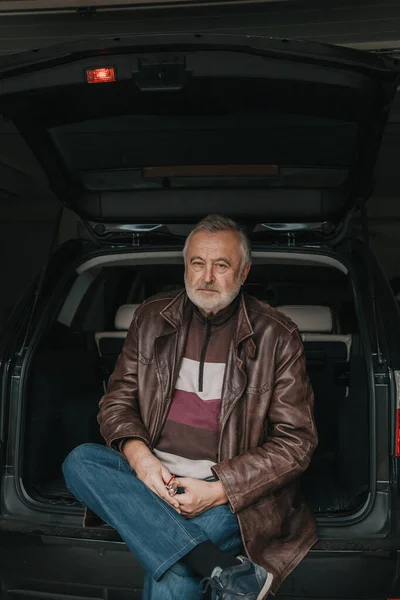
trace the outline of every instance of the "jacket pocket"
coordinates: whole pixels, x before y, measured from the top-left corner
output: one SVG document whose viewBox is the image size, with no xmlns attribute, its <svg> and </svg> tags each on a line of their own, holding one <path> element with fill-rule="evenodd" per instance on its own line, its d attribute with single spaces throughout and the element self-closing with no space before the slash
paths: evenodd
<svg viewBox="0 0 400 600">
<path fill-rule="evenodd" d="M 240 513 L 242 525 L 244 523 L 244 537 L 247 542 L 262 539 L 266 542 L 276 538 L 280 536 L 282 521 L 281 516 L 277 508 L 274 496 L 270 495 L 261 499 Z"/>
<path fill-rule="evenodd" d="M 243 518 L 241 522 L 245 522 L 246 535 L 245 539 L 253 541 L 258 539 L 269 540 L 277 539 L 285 535 L 285 531 L 288 519 L 293 510 L 293 497 L 291 492 L 287 488 L 283 488 L 262 498 L 242 512 Z"/>
<path fill-rule="evenodd" d="M 247 394 L 261 395 L 267 392 L 271 389 L 271 386 L 269 382 L 266 383 L 260 386 L 254 386 L 248 385 L 246 389 Z"/>
<path fill-rule="evenodd" d="M 154 362 L 154 355 L 147 357 L 140 352 L 138 352 L 138 358 L 141 363 L 145 365 L 152 364 L 150 363 Z"/>
</svg>

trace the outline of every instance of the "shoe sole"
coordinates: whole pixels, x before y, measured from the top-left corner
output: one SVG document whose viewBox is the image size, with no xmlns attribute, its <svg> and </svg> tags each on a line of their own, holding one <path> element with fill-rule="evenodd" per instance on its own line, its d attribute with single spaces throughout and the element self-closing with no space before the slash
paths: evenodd
<svg viewBox="0 0 400 600">
<path fill-rule="evenodd" d="M 267 579 L 266 580 L 258 596 L 257 595 L 257 600 L 264 600 L 265 594 L 267 594 L 272 584 L 273 578 L 273 577 L 272 573 L 268 573 Z"/>
</svg>

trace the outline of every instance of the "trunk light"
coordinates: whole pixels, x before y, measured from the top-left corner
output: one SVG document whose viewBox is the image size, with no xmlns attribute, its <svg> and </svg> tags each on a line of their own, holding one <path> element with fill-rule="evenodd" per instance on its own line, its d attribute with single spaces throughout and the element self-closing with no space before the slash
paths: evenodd
<svg viewBox="0 0 400 600">
<path fill-rule="evenodd" d="M 396 421 L 395 454 L 396 457 L 400 457 L 400 371 L 395 371 L 396 395 Z"/>
<path fill-rule="evenodd" d="M 99 83 L 116 82 L 117 80 L 116 73 L 116 69 L 113 67 L 103 67 L 101 68 L 86 69 L 86 79 L 89 84 L 95 83 Z"/>
</svg>

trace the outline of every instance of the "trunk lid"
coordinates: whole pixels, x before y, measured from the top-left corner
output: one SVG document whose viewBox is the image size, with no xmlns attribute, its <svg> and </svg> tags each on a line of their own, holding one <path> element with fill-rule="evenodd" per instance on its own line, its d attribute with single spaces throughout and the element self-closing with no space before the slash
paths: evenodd
<svg viewBox="0 0 400 600">
<path fill-rule="evenodd" d="M 387 117 L 397 86 L 399 71 L 397 62 L 387 57 L 316 43 L 251 36 L 182 34 L 107 39 L 61 45 L 0 58 L 0 112 L 13 121 L 41 163 L 58 198 L 85 220 L 111 231 L 139 225 L 191 223 L 214 211 L 258 227 L 267 223 L 269 232 L 301 231 L 303 235 L 318 230 L 334 231 L 343 219 L 365 203 L 374 185 L 373 171 Z"/>
</svg>

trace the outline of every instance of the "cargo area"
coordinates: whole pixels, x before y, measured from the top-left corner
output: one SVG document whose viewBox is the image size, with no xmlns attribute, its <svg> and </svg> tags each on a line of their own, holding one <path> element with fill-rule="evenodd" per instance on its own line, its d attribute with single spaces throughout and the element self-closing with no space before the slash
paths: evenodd
<svg viewBox="0 0 400 600">
<path fill-rule="evenodd" d="M 177 251 L 128 255 L 100 256 L 79 267 L 75 281 L 61 304 L 61 309 L 37 340 L 26 374 L 24 419 L 22 483 L 28 495 L 44 505 L 76 506 L 77 502 L 68 491 L 63 481 L 61 466 L 66 455 L 76 446 L 85 442 L 102 442 L 96 419 L 99 401 L 119 353 L 135 309 L 144 299 L 158 292 L 181 288 L 183 284 L 183 263 Z M 303 254 L 256 252 L 244 291 L 286 312 L 297 324 L 302 334 L 308 371 L 315 394 L 315 414 L 319 437 L 319 444 L 302 484 L 305 495 L 317 515 L 336 517 L 352 514 L 360 509 L 368 497 L 370 476 L 370 395 L 367 383 L 365 355 L 354 303 L 352 284 L 344 266 L 330 258 Z"/>
</svg>

